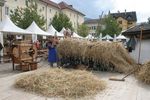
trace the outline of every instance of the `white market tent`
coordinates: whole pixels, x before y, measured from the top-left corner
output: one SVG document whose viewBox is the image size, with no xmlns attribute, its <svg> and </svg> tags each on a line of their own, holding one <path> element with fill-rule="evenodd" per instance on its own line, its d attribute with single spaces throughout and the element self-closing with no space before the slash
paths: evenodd
<svg viewBox="0 0 150 100">
<path fill-rule="evenodd" d="M 63 27 L 61 31 L 59 33 L 64 35 L 64 32 L 67 30 Z"/>
<path fill-rule="evenodd" d="M 99 38 L 100 41 L 102 41 L 102 33 L 100 33 Z"/>
<path fill-rule="evenodd" d="M 4 20 L 0 23 L 0 41 L 3 46 L 3 40 L 4 42 L 3 38 L 3 34 L 10 34 L 15 35 L 13 34 L 18 35 L 32 34 L 32 32 L 27 31 L 20 28 L 13 23 L 7 15 Z M 1 51 L 1 56 L 3 56 L 3 51 Z"/>
<path fill-rule="evenodd" d="M 11 33 L 16 34 L 20 34 L 18 35 L 23 34 L 32 34 L 32 32 L 22 29 L 17 26 L 12 22 L 8 16 L 7 17 L 6 15 L 5 20 L 3 20 L 0 24 L 0 32 L 8 33 L 9 34 L 13 34 Z"/>
<path fill-rule="evenodd" d="M 26 30 L 32 32 L 33 33 L 32 36 L 32 40 L 34 43 L 37 39 L 37 35 L 45 36 L 49 36 L 49 34 L 48 33 L 44 31 L 40 28 L 39 27 L 35 22 L 34 20 L 32 23 Z"/>
<path fill-rule="evenodd" d="M 89 39 L 94 39 L 94 35 L 93 37 L 91 34 L 88 35 L 84 38 Z"/>
<path fill-rule="evenodd" d="M 55 35 L 59 37 L 63 37 L 65 35 L 60 33 L 51 25 L 50 26 L 47 31 L 47 34 L 48 32 L 51 36 L 55 36 Z"/>
<path fill-rule="evenodd" d="M 105 40 L 113 40 L 113 38 L 111 36 L 107 34 L 106 36 L 101 39 Z"/>
<path fill-rule="evenodd" d="M 50 35 L 48 33 L 44 31 L 40 28 L 39 27 L 35 22 L 34 20 L 32 23 L 26 30 L 38 35 L 46 36 Z"/>
<path fill-rule="evenodd" d="M 75 38 L 77 38 L 82 39 L 83 37 L 74 32 L 73 33 L 72 37 Z"/>
<path fill-rule="evenodd" d="M 123 34 L 122 36 L 121 34 L 117 36 L 116 39 L 119 40 L 126 40 L 127 39 Z"/>
</svg>

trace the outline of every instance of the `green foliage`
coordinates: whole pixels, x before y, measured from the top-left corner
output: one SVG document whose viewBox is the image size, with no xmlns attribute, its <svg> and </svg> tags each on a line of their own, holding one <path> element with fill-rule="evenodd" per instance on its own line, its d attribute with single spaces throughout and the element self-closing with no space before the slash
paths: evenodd
<svg viewBox="0 0 150 100">
<path fill-rule="evenodd" d="M 73 32 L 73 29 L 72 24 L 70 20 L 65 14 L 61 13 L 58 14 L 60 15 L 55 14 L 55 16 L 53 18 L 52 22 L 49 24 L 52 24 L 54 28 L 58 31 L 62 31 L 61 30 L 63 27 L 71 29 Z"/>
<path fill-rule="evenodd" d="M 101 30 L 101 32 L 103 35 L 103 36 L 107 34 L 111 35 L 112 36 L 115 34 L 119 34 L 121 31 L 121 27 L 120 29 L 119 25 L 115 19 L 110 15 L 109 15 L 105 17 L 104 20 L 105 29 L 103 30 Z"/>
<path fill-rule="evenodd" d="M 87 36 L 89 32 L 89 28 L 84 24 L 80 25 L 79 24 L 78 31 L 79 35 L 85 37 Z"/>
<path fill-rule="evenodd" d="M 10 16 L 12 21 L 18 26 L 24 29 L 26 29 L 34 20 L 36 23 L 40 28 L 44 29 L 44 26 L 46 21 L 42 15 L 41 17 L 38 13 L 38 9 L 37 4 L 35 0 L 27 0 L 26 4 L 26 8 L 21 8 L 17 7 L 17 9 L 11 10 L 11 12 Z"/>
</svg>

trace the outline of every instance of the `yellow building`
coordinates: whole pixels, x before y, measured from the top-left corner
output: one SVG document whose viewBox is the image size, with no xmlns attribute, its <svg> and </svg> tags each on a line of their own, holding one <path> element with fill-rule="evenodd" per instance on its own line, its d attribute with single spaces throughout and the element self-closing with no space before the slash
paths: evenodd
<svg viewBox="0 0 150 100">
<path fill-rule="evenodd" d="M 122 31 L 127 30 L 127 29 L 132 27 L 135 26 L 137 21 L 136 12 L 128 12 L 124 11 L 126 12 L 111 13 L 112 16 L 114 16 L 112 17 L 116 19 L 119 25 L 122 29 Z"/>
<path fill-rule="evenodd" d="M 70 20 L 72 23 L 74 29 L 77 30 L 78 25 L 82 24 L 84 21 L 84 17 L 85 15 L 79 11 L 72 7 L 74 6 L 70 5 L 66 4 L 68 3 L 62 2 L 58 3 L 58 4 L 49 0 L 36 0 L 38 5 L 38 13 L 41 15 L 45 17 L 46 21 L 45 27 L 48 28 L 48 27 L 51 22 L 53 18 L 56 13 L 61 13 L 59 12 L 66 14 L 70 19 Z M 5 15 L 9 15 L 10 14 L 10 10 L 12 10 L 18 7 L 26 7 L 27 0 L 5 0 L 5 3 L 0 12 L 2 15 L 0 16 L 2 19 L 2 21 L 5 17 Z"/>
<path fill-rule="evenodd" d="M 119 13 L 108 13 L 113 16 L 112 17 L 116 19 L 119 25 L 122 30 L 122 31 L 127 30 L 127 29 L 132 27 L 135 26 L 137 21 L 136 12 L 121 12 L 123 13 L 117 12 Z M 99 19 L 89 19 L 85 20 L 84 24 L 85 24 L 89 27 L 90 31 L 89 33 L 91 34 L 95 34 L 98 26 L 99 24 L 99 27 L 102 27 L 100 28 L 105 29 L 105 26 L 99 23 Z"/>
</svg>

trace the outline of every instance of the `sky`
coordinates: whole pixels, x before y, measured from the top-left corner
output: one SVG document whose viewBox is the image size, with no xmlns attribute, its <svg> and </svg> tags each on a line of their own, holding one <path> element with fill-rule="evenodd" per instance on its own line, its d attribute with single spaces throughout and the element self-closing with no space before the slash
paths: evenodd
<svg viewBox="0 0 150 100">
<path fill-rule="evenodd" d="M 63 1 L 70 5 L 73 5 L 73 7 L 86 15 L 86 17 L 91 18 L 98 18 L 101 13 L 104 12 L 104 14 L 108 14 L 109 10 L 110 10 L 111 13 L 115 13 L 119 11 L 122 12 L 124 12 L 126 10 L 127 12 L 132 11 L 136 11 L 137 17 L 137 21 L 138 23 L 142 22 L 146 22 L 148 18 L 149 16 L 150 18 L 150 0 L 50 0 L 55 2 L 58 3 L 62 1 Z"/>
</svg>

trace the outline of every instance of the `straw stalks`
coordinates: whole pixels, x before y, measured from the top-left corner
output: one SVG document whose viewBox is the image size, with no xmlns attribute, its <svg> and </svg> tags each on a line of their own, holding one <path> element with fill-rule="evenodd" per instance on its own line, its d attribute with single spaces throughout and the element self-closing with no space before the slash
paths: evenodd
<svg viewBox="0 0 150 100">
<path fill-rule="evenodd" d="M 55 68 L 50 68 L 52 69 L 41 69 L 26 75 L 21 76 L 20 78 L 16 80 L 15 87 L 19 88 L 23 88 L 25 91 L 29 91 L 44 95 L 44 96 L 51 97 L 55 97 L 72 98 L 77 98 L 92 95 L 96 94 L 101 91 L 105 89 L 106 85 L 106 83 L 105 82 L 100 80 L 91 73 L 86 71 L 76 70 L 67 70 Z"/>
<path fill-rule="evenodd" d="M 145 63 L 143 66 L 142 65 L 140 71 L 138 73 L 137 78 L 141 81 L 147 84 L 150 84 L 150 62 Z"/>
<path fill-rule="evenodd" d="M 78 40 L 66 39 L 62 41 L 61 41 L 57 48 L 59 55 L 59 57 L 61 61 L 62 66 L 69 63 L 69 64 L 74 66 L 80 64 L 82 64 L 94 69 L 98 70 L 107 71 L 127 72 L 128 72 L 132 69 L 135 64 L 135 63 L 131 57 L 130 57 L 128 53 L 122 45 L 121 43 L 111 42 L 113 43 L 107 42 L 103 42 L 105 41 L 99 42 L 92 42 L 84 40 Z"/>
</svg>

